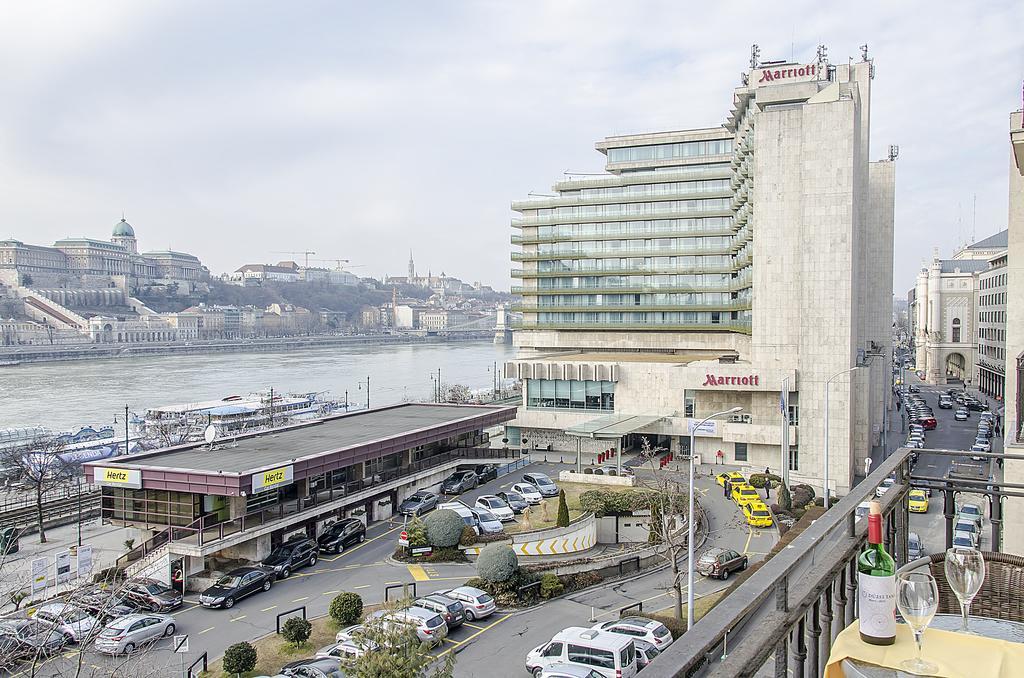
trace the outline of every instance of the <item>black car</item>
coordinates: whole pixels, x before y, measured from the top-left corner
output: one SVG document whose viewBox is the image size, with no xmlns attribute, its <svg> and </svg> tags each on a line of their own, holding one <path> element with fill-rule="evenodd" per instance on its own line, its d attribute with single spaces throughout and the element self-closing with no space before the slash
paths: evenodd
<svg viewBox="0 0 1024 678">
<path fill-rule="evenodd" d="M 988 409 L 986 405 L 980 401 L 976 399 L 972 399 L 965 402 L 966 406 L 971 410 L 976 411 L 984 411 Z"/>
<path fill-rule="evenodd" d="M 183 597 L 181 593 L 154 579 L 143 578 L 129 581 L 124 585 L 123 590 L 129 599 L 135 603 L 138 607 L 147 611 L 164 612 L 179 608 L 183 603 Z"/>
<path fill-rule="evenodd" d="M 138 602 L 130 596 L 129 592 L 123 589 L 111 590 L 105 589 L 98 585 L 78 593 L 74 598 L 74 602 L 102 622 L 106 622 L 119 617 L 138 612 L 141 608 Z"/>
<path fill-rule="evenodd" d="M 465 607 L 463 603 L 443 595 L 439 594 L 433 594 L 415 600 L 414 605 L 437 613 L 443 618 L 447 625 L 449 631 L 461 625 L 465 622 Z"/>
<path fill-rule="evenodd" d="M 909 386 L 909 392 L 912 393 L 920 393 L 920 387 L 913 384 Z"/>
<path fill-rule="evenodd" d="M 317 541 L 304 536 L 298 536 L 290 539 L 274 550 L 260 562 L 263 567 L 274 572 L 278 578 L 285 579 L 295 570 L 306 565 L 314 565 L 318 559 L 319 547 Z"/>
<path fill-rule="evenodd" d="M 345 678 L 345 674 L 340 667 L 339 659 L 335 658 L 308 658 L 289 663 L 282 667 L 281 674 L 288 676 L 294 676 L 304 678 Z"/>
<path fill-rule="evenodd" d="M 399 506 L 399 513 L 404 515 L 411 516 L 421 515 L 431 510 L 435 509 L 439 501 L 439 497 L 435 493 L 425 490 L 419 490 L 404 500 Z"/>
<path fill-rule="evenodd" d="M 488 482 L 488 481 L 497 479 L 497 474 L 498 466 L 494 464 L 484 464 L 478 465 L 474 469 L 478 479 L 478 483 L 481 484 Z"/>
<path fill-rule="evenodd" d="M 473 470 L 467 471 L 457 471 L 453 473 L 444 480 L 441 485 L 441 492 L 444 494 L 459 494 L 465 491 L 475 488 L 479 484 L 477 476 Z"/>
<path fill-rule="evenodd" d="M 347 518 L 328 525 L 322 534 L 316 539 L 321 550 L 332 553 L 339 553 L 349 546 L 363 542 L 365 538 L 365 526 L 360 520 L 353 518 Z"/>
<path fill-rule="evenodd" d="M 275 579 L 274 571 L 255 566 L 247 566 L 233 570 L 216 581 L 214 585 L 206 589 L 200 596 L 199 601 L 204 607 L 229 609 L 239 600 L 247 596 L 260 591 L 269 591 Z"/>
<path fill-rule="evenodd" d="M 4 658 L 20 659 L 32 657 L 49 657 L 59 653 L 68 642 L 68 637 L 63 633 L 49 625 L 43 624 L 31 619 L 13 619 L 0 622 L 0 636 L 3 640 Z"/>
<path fill-rule="evenodd" d="M 512 491 L 502 491 L 495 494 L 506 502 L 515 514 L 521 514 L 525 509 L 529 507 L 529 504 L 522 495 Z"/>
</svg>

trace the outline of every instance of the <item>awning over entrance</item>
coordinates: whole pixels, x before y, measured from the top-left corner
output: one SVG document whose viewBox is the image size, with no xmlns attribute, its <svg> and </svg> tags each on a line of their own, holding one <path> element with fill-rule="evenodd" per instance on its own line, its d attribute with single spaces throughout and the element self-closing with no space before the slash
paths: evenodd
<svg viewBox="0 0 1024 678">
<path fill-rule="evenodd" d="M 616 439 L 634 432 L 658 421 L 664 417 L 650 416 L 608 415 L 565 429 L 565 434 L 594 439 Z"/>
</svg>

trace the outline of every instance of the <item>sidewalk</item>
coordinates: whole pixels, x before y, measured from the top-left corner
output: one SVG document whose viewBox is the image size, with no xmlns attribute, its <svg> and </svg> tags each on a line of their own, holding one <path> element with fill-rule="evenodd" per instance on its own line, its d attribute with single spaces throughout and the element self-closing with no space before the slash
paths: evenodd
<svg viewBox="0 0 1024 678">
<path fill-rule="evenodd" d="M 26 569 L 30 567 L 30 561 L 36 558 L 46 557 L 52 561 L 56 554 L 78 544 L 78 523 L 46 529 L 47 542 L 40 545 L 37 533 L 28 534 L 19 540 L 19 552 L 7 555 L 4 568 L 14 570 Z M 131 529 L 110 525 L 101 525 L 98 518 L 91 518 L 83 521 L 81 526 L 82 544 L 93 546 L 94 573 L 113 565 L 126 550 L 123 542 L 131 536 Z"/>
</svg>

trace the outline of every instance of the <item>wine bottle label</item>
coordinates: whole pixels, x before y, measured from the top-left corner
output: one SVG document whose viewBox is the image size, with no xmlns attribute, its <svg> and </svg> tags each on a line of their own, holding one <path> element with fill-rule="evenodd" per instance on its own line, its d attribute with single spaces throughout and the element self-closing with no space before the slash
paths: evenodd
<svg viewBox="0 0 1024 678">
<path fill-rule="evenodd" d="M 895 576 L 874 576 L 863 573 L 858 573 L 858 604 L 860 628 L 860 632 L 867 636 L 879 638 L 893 638 L 896 632 Z"/>
</svg>

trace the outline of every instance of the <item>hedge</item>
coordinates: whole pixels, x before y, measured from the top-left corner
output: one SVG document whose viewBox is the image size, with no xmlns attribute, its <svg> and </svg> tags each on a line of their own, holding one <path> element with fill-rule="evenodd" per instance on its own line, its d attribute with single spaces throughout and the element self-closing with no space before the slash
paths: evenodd
<svg viewBox="0 0 1024 678">
<path fill-rule="evenodd" d="M 672 494 L 665 496 L 655 490 L 641 489 L 635 489 L 619 492 L 595 489 L 586 491 L 581 494 L 579 500 L 581 510 L 585 512 L 593 512 L 597 518 L 607 515 L 629 515 L 636 511 L 647 510 L 656 499 L 663 501 L 667 500 L 670 506 L 675 504 L 682 512 L 686 498 L 684 494 Z"/>
</svg>

